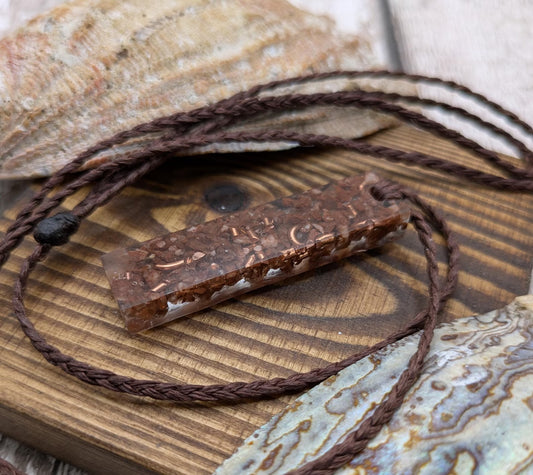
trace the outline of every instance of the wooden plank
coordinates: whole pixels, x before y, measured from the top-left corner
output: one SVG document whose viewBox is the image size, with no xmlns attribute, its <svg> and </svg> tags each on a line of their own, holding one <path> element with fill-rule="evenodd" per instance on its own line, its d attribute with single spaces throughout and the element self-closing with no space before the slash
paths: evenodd
<svg viewBox="0 0 533 475">
<path fill-rule="evenodd" d="M 222 183 L 236 184 L 248 195 L 250 206 L 368 169 L 414 187 L 443 211 L 459 237 L 463 252 L 460 286 L 442 318 L 448 320 L 501 307 L 517 295 L 527 293 L 533 242 L 533 209 L 530 196 L 492 191 L 432 172 L 385 162 L 343 151 L 302 149 L 281 153 L 199 157 L 177 161 L 152 174 L 92 215 L 68 245 L 56 250 L 33 274 L 26 301 L 37 327 L 60 349 L 92 364 L 140 378 L 206 384 L 290 375 L 293 371 L 306 371 L 343 357 L 397 329 L 424 304 L 426 283 L 423 253 L 412 230 L 400 242 L 364 256 L 355 257 L 244 296 L 154 330 L 133 337 L 125 331 L 99 261 L 100 255 L 113 249 L 219 216 L 205 204 L 205 190 Z M 0 273 L 0 304 L 5 316 L 0 322 L 0 431 L 92 471 L 118 474 L 141 470 L 168 473 L 209 473 L 238 447 L 242 439 L 284 407 L 291 398 L 232 405 L 179 405 L 137 399 L 86 386 L 46 363 L 24 338 L 10 311 L 11 285 L 22 259 L 33 247 L 31 240 L 25 241 Z M 372 142 L 405 149 L 414 149 L 471 164 L 478 162 L 467 153 L 421 132 L 402 127 L 375 135 Z M 12 221 L 21 202 L 7 208 L 0 222 L 2 231 Z M 29 190 L 14 185 L 13 195 L 28 195 Z"/>
<path fill-rule="evenodd" d="M 327 8 L 322 0 L 310 2 L 299 0 L 290 1 L 298 7 L 321 13 L 329 14 L 336 20 L 338 28 L 344 33 L 364 33 L 364 37 L 367 38 L 367 56 L 376 55 L 379 62 L 385 63 L 387 56 L 386 46 L 382 39 L 382 23 L 380 19 L 380 4 L 371 0 L 334 0 L 328 3 Z M 26 21 L 36 15 L 65 1 L 66 0 L 7 0 L 0 3 L 0 34 L 3 34 L 20 26 Z M 3 447 L 4 451 L 0 453 L 15 459 L 15 455 L 24 451 L 24 460 L 30 460 L 31 456 L 29 451 L 23 448 L 19 448 L 15 443 L 4 443 Z M 4 183 L 0 183 L 0 210 L 9 186 Z M 31 475 L 33 464 L 24 462 L 18 456 L 17 461 L 22 463 L 21 468 Z M 38 468 L 42 464 L 40 455 L 36 455 L 33 460 Z M 60 465 L 56 472 L 66 470 Z M 43 465 L 42 470 L 47 469 Z"/>
<path fill-rule="evenodd" d="M 531 38 L 531 31 L 533 27 L 533 3 L 528 0 L 510 0 L 503 2 L 496 0 L 431 0 L 386 0 L 389 4 L 403 70 L 423 74 L 456 80 L 487 96 L 508 108 L 529 123 L 533 123 L 533 91 L 529 72 L 533 70 L 533 44 Z M 435 112 L 435 117 L 463 131 L 484 145 L 509 154 L 516 152 L 470 125 L 459 123 L 452 117 Z M 435 88 L 421 87 L 420 92 L 436 98 L 447 99 L 451 95 Z M 478 112 L 485 117 L 491 117 L 484 108 L 478 107 Z M 529 136 L 529 145 L 533 143 Z M 528 140 L 524 133 L 523 139 Z"/>
<path fill-rule="evenodd" d="M 42 12 L 52 8 L 61 3 L 64 3 L 65 0 L 3 0 L 0 4 L 0 34 L 1 34 L 14 29 L 20 26 L 25 22 Z"/>
</svg>

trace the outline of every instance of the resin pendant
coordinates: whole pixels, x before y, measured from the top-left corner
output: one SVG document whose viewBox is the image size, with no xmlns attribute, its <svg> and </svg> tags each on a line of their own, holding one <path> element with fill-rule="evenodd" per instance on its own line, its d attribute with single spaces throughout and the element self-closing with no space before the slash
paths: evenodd
<svg viewBox="0 0 533 475">
<path fill-rule="evenodd" d="M 411 216 L 406 203 L 393 201 L 378 201 L 372 197 L 371 187 L 380 180 L 375 174 L 369 173 L 363 176 L 355 176 L 268 203 L 144 242 L 138 246 L 116 250 L 102 257 L 104 267 L 128 330 L 132 333 L 151 328 L 205 308 L 243 293 L 332 262 L 362 251 L 378 247 L 402 234 Z"/>
</svg>

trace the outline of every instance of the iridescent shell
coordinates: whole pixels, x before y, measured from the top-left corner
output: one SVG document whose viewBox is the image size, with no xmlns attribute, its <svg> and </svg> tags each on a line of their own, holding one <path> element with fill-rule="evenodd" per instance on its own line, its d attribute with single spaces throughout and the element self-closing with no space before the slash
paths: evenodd
<svg viewBox="0 0 533 475">
<path fill-rule="evenodd" d="M 367 68 L 377 66 L 368 46 L 361 38 L 342 38 L 332 33 L 333 28 L 330 20 L 303 12 L 283 0 L 168 0 L 148 3 L 144 0 L 74 0 L 38 17 L 0 41 L 0 178 L 31 177 L 51 174 L 87 147 L 118 132 L 158 117 L 212 103 L 259 83 L 322 70 Z M 270 118 L 276 124 L 292 123 L 294 127 L 321 132 L 357 136 L 373 132 L 391 122 L 374 114 L 351 111 L 349 127 L 343 121 L 347 112 L 332 116 L 326 109 L 315 109 L 302 115 L 289 114 Z M 143 141 L 114 148 L 101 154 L 98 161 L 111 159 L 141 145 Z M 334 87 L 351 87 L 347 81 Z"/>
<path fill-rule="evenodd" d="M 483 315 L 458 320 L 438 327 L 421 376 L 391 420 L 369 444 L 367 449 L 336 474 L 430 474 L 469 473 L 504 474 L 533 473 L 533 294 L 517 299 L 506 308 Z M 390 390 L 416 348 L 418 336 L 412 335 L 358 362 L 306 393 L 245 441 L 240 449 L 216 471 L 216 475 L 285 473 L 321 455 L 355 429 Z"/>
</svg>

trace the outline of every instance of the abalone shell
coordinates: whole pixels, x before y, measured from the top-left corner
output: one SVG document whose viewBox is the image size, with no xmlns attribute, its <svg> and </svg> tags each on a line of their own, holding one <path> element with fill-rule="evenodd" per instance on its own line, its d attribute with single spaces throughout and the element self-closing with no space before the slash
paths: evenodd
<svg viewBox="0 0 533 475">
<path fill-rule="evenodd" d="M 443 324 L 438 327 L 421 376 L 406 396 L 402 406 L 362 453 L 335 473 L 340 474 L 522 474 L 533 473 L 533 294 L 518 298 L 504 309 Z M 306 393 L 247 439 L 234 455 L 216 470 L 216 475 L 285 473 L 306 463 L 321 455 L 358 427 L 360 423 L 388 393 L 416 349 L 418 336 L 412 335 L 354 364 Z"/>
</svg>

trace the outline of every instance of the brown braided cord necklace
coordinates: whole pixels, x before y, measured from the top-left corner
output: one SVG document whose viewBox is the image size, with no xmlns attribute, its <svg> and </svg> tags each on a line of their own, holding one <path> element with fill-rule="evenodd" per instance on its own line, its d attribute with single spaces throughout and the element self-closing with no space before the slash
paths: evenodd
<svg viewBox="0 0 533 475">
<path fill-rule="evenodd" d="M 92 366 L 67 355 L 48 343 L 27 317 L 23 297 L 30 273 L 54 246 L 66 243 L 70 235 L 76 231 L 81 220 L 111 199 L 125 187 L 134 183 L 150 171 L 190 148 L 215 143 L 292 141 L 302 146 L 337 147 L 409 165 L 424 166 L 500 190 L 533 192 L 533 152 L 522 142 L 503 129 L 461 108 L 429 99 L 393 93 L 357 90 L 328 93 L 272 95 L 265 94 L 282 86 L 296 86 L 307 82 L 338 78 L 355 78 L 362 77 L 400 79 L 440 86 L 474 99 L 528 135 L 533 136 L 533 129 L 515 115 L 483 96 L 454 82 L 428 77 L 383 71 L 339 71 L 278 81 L 258 86 L 215 104 L 157 119 L 120 133 L 91 147 L 51 177 L 18 215 L 0 243 L 0 267 L 24 237 L 33 231 L 38 243 L 31 255 L 24 260 L 14 286 L 13 308 L 22 330 L 47 361 L 84 382 L 119 392 L 161 400 L 180 402 L 209 401 L 221 403 L 273 397 L 305 390 L 385 346 L 419 330 L 421 334 L 417 350 L 389 394 L 361 424 L 342 442 L 320 457 L 295 470 L 294 474 L 327 474 L 351 461 L 390 419 L 418 377 L 430 346 L 438 314 L 456 286 L 459 249 L 454 235 L 440 214 L 413 191 L 403 186 L 384 180 L 374 186 L 373 193 L 376 199 L 408 199 L 414 206 L 411 221 L 426 252 L 428 279 L 428 306 L 412 318 L 408 325 L 377 344 L 338 362 L 304 373 L 297 373 L 285 378 L 210 385 L 178 384 L 136 379 Z M 453 142 L 500 169 L 506 176 L 498 176 L 417 152 L 406 152 L 357 140 L 279 130 L 229 132 L 227 128 L 248 118 L 275 111 L 301 110 L 311 106 L 356 107 L 385 113 Z M 489 130 L 516 148 L 527 167 L 518 168 L 477 143 L 413 110 L 398 103 L 441 108 Z M 116 160 L 77 174 L 84 163 L 99 152 L 124 142 L 156 131 L 165 133 L 144 147 Z M 48 217 L 66 198 L 86 185 L 93 185 L 91 190 L 70 212 Z M 432 229 L 444 237 L 447 253 L 447 270 L 444 278 L 440 278 Z"/>
</svg>

